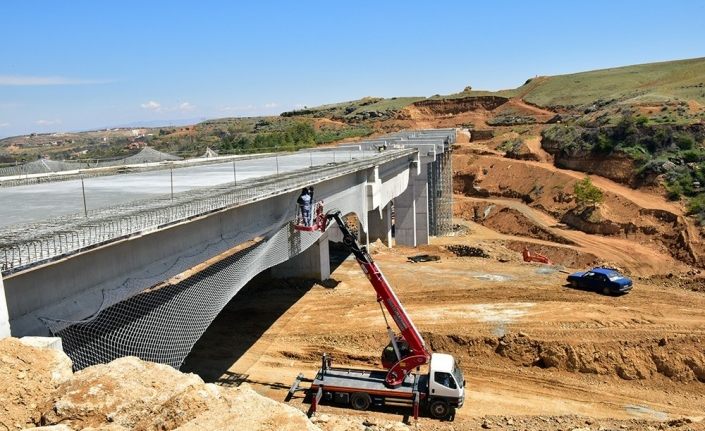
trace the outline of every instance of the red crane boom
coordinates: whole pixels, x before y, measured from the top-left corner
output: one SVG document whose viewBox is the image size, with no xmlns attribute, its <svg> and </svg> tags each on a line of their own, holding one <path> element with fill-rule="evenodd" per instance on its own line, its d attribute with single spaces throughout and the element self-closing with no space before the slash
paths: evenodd
<svg viewBox="0 0 705 431">
<path fill-rule="evenodd" d="M 386 384 L 391 387 L 397 387 L 403 382 L 406 375 L 414 369 L 429 362 L 431 356 L 421 335 L 413 323 L 390 285 L 365 248 L 359 245 L 354 235 L 350 232 L 342 218 L 340 212 L 328 214 L 327 218 L 336 222 L 343 235 L 343 242 L 354 255 L 359 265 L 370 281 L 377 295 L 377 301 L 383 305 L 391 316 L 400 332 L 401 337 L 395 336 L 389 327 L 390 343 L 383 355 L 382 363 L 388 370 L 386 378 Z M 390 352 L 395 354 L 390 360 Z"/>
</svg>

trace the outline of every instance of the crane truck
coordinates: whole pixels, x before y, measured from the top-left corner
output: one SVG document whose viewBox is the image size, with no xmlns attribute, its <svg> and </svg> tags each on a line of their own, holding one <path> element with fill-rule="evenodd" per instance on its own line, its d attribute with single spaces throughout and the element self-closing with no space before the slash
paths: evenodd
<svg viewBox="0 0 705 431">
<path fill-rule="evenodd" d="M 299 374 L 289 390 L 287 401 L 298 391 L 306 391 L 311 397 L 311 413 L 315 413 L 317 406 L 322 400 L 352 407 L 357 410 L 366 410 L 372 406 L 404 404 L 412 407 L 414 419 L 418 418 L 420 408 L 426 409 L 431 416 L 437 419 L 453 420 L 456 409 L 463 405 L 465 384 L 463 374 L 454 357 L 448 354 L 430 352 L 425 342 L 388 282 L 366 249 L 358 244 L 356 237 L 351 233 L 339 212 L 326 215 L 328 222 L 334 221 L 343 235 L 343 243 L 354 256 L 375 290 L 387 327 L 390 342 L 382 352 L 382 364 L 385 370 L 358 369 L 345 367 L 333 367 L 331 359 L 327 354 L 323 355 L 321 367 L 313 380 Z M 384 312 L 385 307 L 398 329 L 399 335 L 393 331 Z M 310 382 L 310 388 L 300 388 L 302 382 Z M 427 372 L 422 373 L 420 367 L 427 365 Z"/>
</svg>

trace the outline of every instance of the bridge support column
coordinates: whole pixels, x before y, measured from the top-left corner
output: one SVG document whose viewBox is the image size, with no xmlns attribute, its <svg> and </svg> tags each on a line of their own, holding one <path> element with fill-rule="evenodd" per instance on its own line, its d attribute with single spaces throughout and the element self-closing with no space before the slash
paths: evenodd
<svg viewBox="0 0 705 431">
<path fill-rule="evenodd" d="M 302 278 L 320 280 L 324 280 L 330 278 L 331 271 L 330 268 L 329 243 L 327 234 L 323 234 L 318 241 L 302 252 L 287 261 L 275 266 L 271 268 L 270 273 L 273 278 Z"/>
<path fill-rule="evenodd" d="M 6 298 L 2 276 L 0 273 L 0 339 L 8 337 L 11 335 L 9 320 L 9 311 L 8 313 Z"/>
<path fill-rule="evenodd" d="M 381 217 L 379 210 L 368 211 L 369 241 L 373 242 L 380 239 L 386 247 L 392 247 L 392 217 L 391 202 L 382 209 Z"/>
<path fill-rule="evenodd" d="M 415 247 L 419 245 L 429 244 L 428 197 L 427 170 L 424 166 L 417 175 L 414 169 L 410 169 L 410 177 L 408 186 L 405 192 L 394 200 L 396 218 L 395 221 L 395 236 L 396 244 Z"/>
<path fill-rule="evenodd" d="M 369 247 L 369 242 L 374 241 L 371 237 L 365 230 L 363 223 L 358 219 L 357 226 L 357 237 L 358 243 L 362 246 Z M 369 224 L 369 219 L 367 223 L 368 229 L 370 229 Z"/>
</svg>

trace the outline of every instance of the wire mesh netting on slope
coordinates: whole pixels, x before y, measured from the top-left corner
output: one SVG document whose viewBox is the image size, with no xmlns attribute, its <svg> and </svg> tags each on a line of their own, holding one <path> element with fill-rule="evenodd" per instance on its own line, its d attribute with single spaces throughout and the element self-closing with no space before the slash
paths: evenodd
<svg viewBox="0 0 705 431">
<path fill-rule="evenodd" d="M 167 364 L 178 369 L 194 345 L 219 313 L 244 285 L 260 272 L 285 261 L 314 244 L 321 237 L 321 232 L 301 232 L 293 229 L 292 223 L 288 223 L 269 236 L 249 247 L 221 260 L 195 275 L 177 283 L 143 291 L 120 302 L 107 306 L 90 318 L 79 322 L 70 322 L 44 319 L 53 334 L 62 338 L 64 350 L 74 362 L 74 368 L 78 370 L 99 363 L 105 363 L 122 356 L 136 356 L 145 360 Z M 120 289 L 105 292 L 107 305 L 113 303 L 112 295 L 121 295 Z"/>
</svg>

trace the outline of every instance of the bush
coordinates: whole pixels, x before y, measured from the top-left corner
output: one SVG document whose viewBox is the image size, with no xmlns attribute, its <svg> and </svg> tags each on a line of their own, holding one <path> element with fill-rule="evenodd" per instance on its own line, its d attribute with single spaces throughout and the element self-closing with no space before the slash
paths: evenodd
<svg viewBox="0 0 705 431">
<path fill-rule="evenodd" d="M 592 184 L 590 177 L 585 177 L 584 179 L 575 183 L 574 188 L 574 192 L 576 199 L 576 203 L 580 206 L 595 206 L 604 200 L 604 196 L 601 190 Z"/>
<path fill-rule="evenodd" d="M 516 151 L 522 144 L 522 140 L 517 138 L 518 139 L 513 139 L 507 140 L 501 143 L 496 149 L 500 151 L 509 152 Z"/>
<path fill-rule="evenodd" d="M 701 193 L 691 199 L 690 199 L 687 206 L 689 215 L 701 214 L 705 214 L 705 193 Z"/>
<path fill-rule="evenodd" d="M 695 143 L 692 137 L 686 134 L 678 134 L 675 138 L 675 142 L 679 149 L 684 150 L 688 150 L 692 149 Z"/>
<path fill-rule="evenodd" d="M 699 162 L 705 160 L 705 153 L 701 150 L 697 149 L 699 150 L 692 150 L 684 151 L 682 154 L 683 160 L 688 163 L 692 163 Z"/>
<path fill-rule="evenodd" d="M 612 153 L 616 145 L 609 137 L 602 133 L 600 133 L 597 138 L 597 141 L 593 148 L 593 151 L 604 154 Z"/>
<path fill-rule="evenodd" d="M 665 187 L 667 192 L 667 196 L 669 200 L 674 201 L 678 201 L 683 193 L 683 192 L 682 188 L 679 183 L 675 182 L 677 183 L 666 184 Z"/>
<path fill-rule="evenodd" d="M 622 148 L 621 151 L 634 160 L 640 164 L 643 164 L 649 161 L 651 157 L 648 151 L 640 145 L 635 145 L 637 146 Z"/>
</svg>

